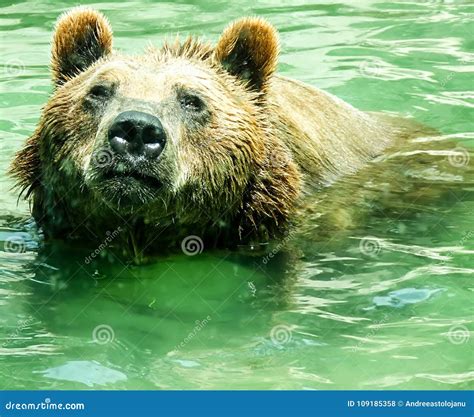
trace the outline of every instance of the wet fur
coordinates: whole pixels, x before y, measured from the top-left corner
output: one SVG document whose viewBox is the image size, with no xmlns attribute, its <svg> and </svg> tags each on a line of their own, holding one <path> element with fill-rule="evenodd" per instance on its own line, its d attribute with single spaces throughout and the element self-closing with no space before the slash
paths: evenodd
<svg viewBox="0 0 474 417">
<path fill-rule="evenodd" d="M 362 112 L 333 96 L 301 83 L 275 74 L 279 49 L 277 34 L 274 28 L 261 18 L 246 18 L 233 23 L 226 29 L 215 47 L 193 38 L 164 44 L 160 49 L 149 48 L 143 56 L 125 57 L 112 50 L 112 31 L 108 22 L 101 14 L 91 9 L 81 7 L 72 10 L 59 19 L 54 37 L 51 68 L 55 91 L 46 106 L 36 130 L 16 156 L 11 171 L 25 196 L 32 199 L 34 217 L 49 237 L 74 237 L 99 241 L 105 232 L 120 227 L 125 230 L 121 238 L 136 252 L 157 252 L 163 247 L 177 245 L 187 235 L 199 235 L 210 245 L 233 247 L 243 243 L 264 241 L 282 235 L 305 203 L 305 196 L 335 181 L 342 176 L 356 172 L 386 148 L 413 135 L 412 129 L 401 126 L 394 119 Z M 217 122 L 185 131 L 183 143 L 171 161 L 164 161 L 164 165 L 180 164 L 180 178 L 163 178 L 170 192 L 138 196 L 148 203 L 124 209 L 112 206 L 97 196 L 97 190 L 85 184 L 81 169 L 83 162 L 96 151 L 90 138 L 99 128 L 97 120 L 88 115 L 78 104 L 85 95 L 89 77 L 108 63 L 125 61 L 138 68 L 177 62 L 200 67 L 221 90 L 215 92 L 216 99 L 226 98 L 216 116 Z M 129 70 L 112 69 L 109 77 L 129 77 Z M 140 91 L 147 93 L 149 85 L 140 85 L 140 80 L 132 80 Z M 163 176 L 158 166 L 149 170 Z M 115 193 L 116 188 L 104 192 Z"/>
</svg>

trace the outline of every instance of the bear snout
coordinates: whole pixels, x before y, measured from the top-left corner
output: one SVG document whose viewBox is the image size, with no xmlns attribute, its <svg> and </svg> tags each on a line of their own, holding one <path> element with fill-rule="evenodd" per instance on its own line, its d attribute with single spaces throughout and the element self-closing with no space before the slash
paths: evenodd
<svg viewBox="0 0 474 417">
<path fill-rule="evenodd" d="M 114 120 L 108 130 L 108 140 L 113 151 L 121 155 L 129 157 L 145 157 L 149 159 L 156 159 L 161 155 L 166 143 L 166 134 L 161 122 L 157 117 L 147 113 L 136 111 L 126 111 L 119 114 Z"/>
</svg>

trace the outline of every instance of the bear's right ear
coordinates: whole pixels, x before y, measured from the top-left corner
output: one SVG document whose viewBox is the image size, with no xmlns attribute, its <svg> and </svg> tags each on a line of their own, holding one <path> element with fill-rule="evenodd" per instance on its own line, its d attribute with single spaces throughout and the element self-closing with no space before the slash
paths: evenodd
<svg viewBox="0 0 474 417">
<path fill-rule="evenodd" d="M 214 59 L 219 63 L 231 74 L 245 82 L 253 91 L 265 92 L 269 80 L 276 69 L 279 51 L 279 43 L 276 29 L 271 24 L 260 18 L 245 18 L 236 21 L 225 29 L 220 38 L 214 51 Z"/>
<path fill-rule="evenodd" d="M 60 16 L 57 23 L 52 43 L 52 56 L 51 67 L 53 80 L 56 86 L 61 85 L 81 72 L 102 57 L 112 52 L 112 30 L 106 18 L 100 13 L 90 8 L 84 7 L 76 7 Z"/>
</svg>

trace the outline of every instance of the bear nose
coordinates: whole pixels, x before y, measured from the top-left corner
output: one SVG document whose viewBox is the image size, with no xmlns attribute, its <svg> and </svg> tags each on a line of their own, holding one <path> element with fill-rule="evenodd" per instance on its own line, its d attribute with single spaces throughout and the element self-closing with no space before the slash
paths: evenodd
<svg viewBox="0 0 474 417">
<path fill-rule="evenodd" d="M 159 119 L 153 115 L 142 112 L 134 111 L 127 111 L 119 114 L 115 119 L 109 129 L 108 134 L 108 138 L 110 145 L 114 151 L 120 154 L 129 154 L 137 156 L 146 156 L 152 158 L 158 157 L 162 152 L 166 142 L 166 135 L 162 125 Z"/>
</svg>

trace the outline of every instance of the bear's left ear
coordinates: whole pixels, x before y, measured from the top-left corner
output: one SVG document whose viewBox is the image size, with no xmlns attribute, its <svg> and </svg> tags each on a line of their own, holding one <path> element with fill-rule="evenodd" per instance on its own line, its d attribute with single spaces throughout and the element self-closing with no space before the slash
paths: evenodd
<svg viewBox="0 0 474 417">
<path fill-rule="evenodd" d="M 222 34 L 214 51 L 214 59 L 218 62 L 231 74 L 248 83 L 247 85 L 254 91 L 258 91 L 265 92 L 269 80 L 276 69 L 279 51 L 279 43 L 276 29 L 271 24 L 260 18 L 245 18 L 236 21 L 227 27 Z"/>
<path fill-rule="evenodd" d="M 51 67 L 53 80 L 56 85 L 61 85 L 88 67 L 102 57 L 112 52 L 112 30 L 106 18 L 99 12 L 87 7 L 80 6 L 72 9 L 61 16 L 58 20 L 52 43 L 52 54 Z"/>
</svg>

